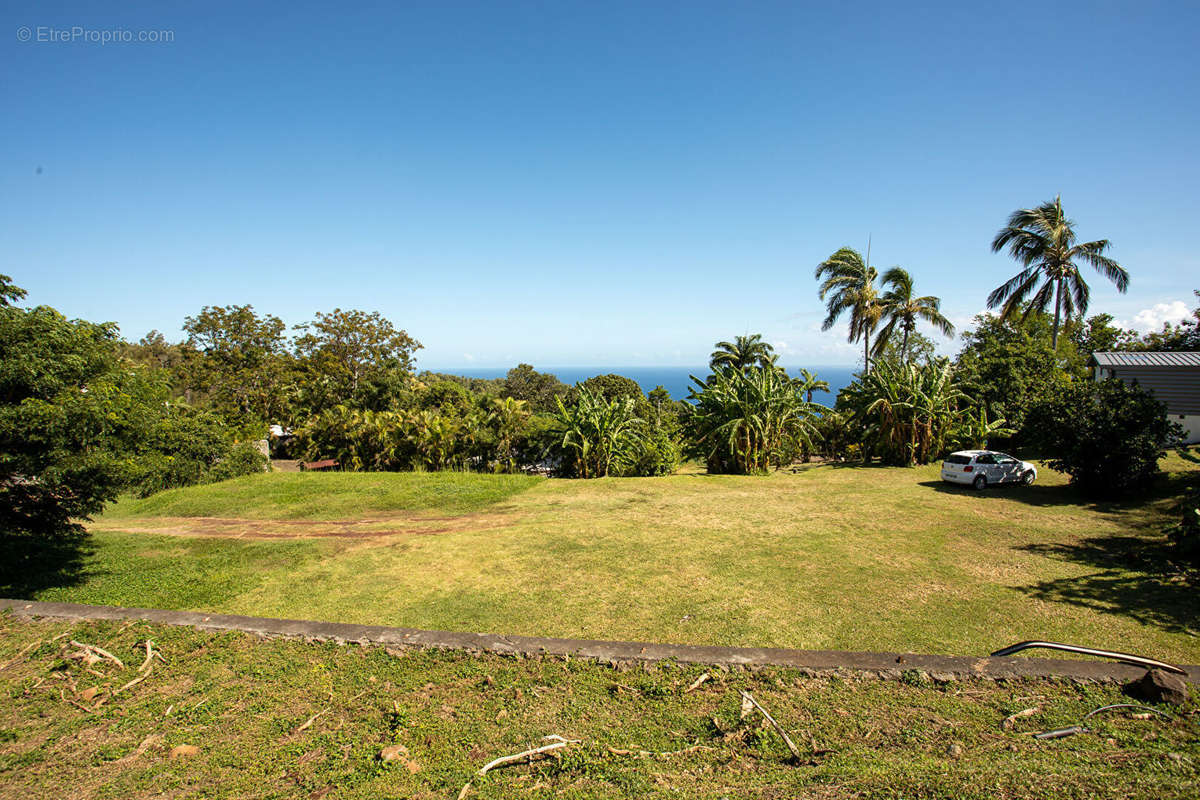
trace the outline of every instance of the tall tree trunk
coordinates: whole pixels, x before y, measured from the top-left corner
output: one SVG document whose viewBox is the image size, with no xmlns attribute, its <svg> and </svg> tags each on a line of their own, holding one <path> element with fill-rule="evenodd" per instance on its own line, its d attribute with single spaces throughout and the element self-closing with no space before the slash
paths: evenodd
<svg viewBox="0 0 1200 800">
<path fill-rule="evenodd" d="M 901 353 L 901 362 L 907 364 L 907 346 L 909 338 L 909 328 L 907 324 L 904 324 Z"/>
<path fill-rule="evenodd" d="M 869 374 L 871 366 L 869 353 L 870 331 L 868 328 L 864 328 L 863 334 L 864 342 L 864 369 L 866 374 Z"/>
<path fill-rule="evenodd" d="M 1062 278 L 1059 278 L 1056 283 L 1056 304 L 1054 321 L 1052 333 L 1052 349 L 1057 351 L 1057 343 L 1061 316 L 1062 296 L 1063 285 L 1062 284 Z"/>
</svg>

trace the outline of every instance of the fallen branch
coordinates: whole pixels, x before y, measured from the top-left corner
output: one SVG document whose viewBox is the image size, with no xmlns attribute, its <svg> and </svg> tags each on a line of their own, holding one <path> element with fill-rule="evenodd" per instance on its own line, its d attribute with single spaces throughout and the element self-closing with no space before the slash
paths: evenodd
<svg viewBox="0 0 1200 800">
<path fill-rule="evenodd" d="M 292 731 L 292 735 L 298 734 L 311 727 L 318 718 L 329 711 L 330 709 L 326 708 L 309 717 L 307 720 Z"/>
<path fill-rule="evenodd" d="M 754 699 L 752 695 L 744 690 L 739 690 L 744 700 L 749 701 L 775 729 L 780 734 L 792 755 L 798 761 L 802 759 L 801 755 L 797 747 L 779 723 Z"/>
<path fill-rule="evenodd" d="M 639 749 L 636 750 L 611 747 L 607 747 L 607 750 L 610 754 L 620 756 L 633 756 L 643 758 L 668 758 L 673 756 L 682 755 L 703 750 L 706 751 L 715 751 L 716 748 L 700 744 L 696 744 L 682 749 L 671 751 L 650 751 Z"/>
<path fill-rule="evenodd" d="M 152 649 L 153 645 L 151 640 L 147 639 L 145 643 L 146 656 L 145 659 L 139 668 L 139 672 L 147 670 L 152 663 L 154 657 L 158 656 L 161 658 L 160 654 Z"/>
<path fill-rule="evenodd" d="M 510 764 L 519 762 L 523 759 L 531 760 L 536 756 L 540 756 L 565 747 L 572 743 L 578 743 L 580 740 L 569 740 L 555 734 L 543 738 L 556 740 L 550 744 L 528 750 L 515 754 L 495 759 L 484 766 L 476 774 L 482 776 L 492 769 Z"/>
<path fill-rule="evenodd" d="M 41 640 L 37 640 L 23 648 L 11 659 L 0 666 L 0 670 L 3 670 L 15 664 L 22 659 L 25 654 L 40 644 L 41 644 Z"/>
<path fill-rule="evenodd" d="M 70 640 L 71 645 L 77 647 L 86 652 L 90 652 L 99 657 L 109 659 L 122 668 L 125 666 L 121 660 L 109 652 L 97 646 L 83 643 L 74 640 Z"/>
<path fill-rule="evenodd" d="M 1031 707 L 1014 713 L 1006 717 L 1001 723 L 1001 728 L 1005 730 L 1011 729 L 1016 720 L 1019 719 L 1032 716 L 1038 712 L 1039 707 Z"/>
<path fill-rule="evenodd" d="M 712 676 L 706 671 L 700 676 L 686 689 L 684 693 L 689 693 L 697 689 Z"/>
<path fill-rule="evenodd" d="M 114 696 L 145 680 L 150 674 L 150 670 L 139 675 L 112 693 Z"/>
</svg>

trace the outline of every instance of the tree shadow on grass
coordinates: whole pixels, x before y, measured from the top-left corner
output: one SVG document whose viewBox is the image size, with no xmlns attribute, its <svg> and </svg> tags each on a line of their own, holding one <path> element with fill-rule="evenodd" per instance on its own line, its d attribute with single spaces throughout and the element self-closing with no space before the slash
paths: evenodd
<svg viewBox="0 0 1200 800">
<path fill-rule="evenodd" d="M 15 599 L 35 599 L 41 591 L 52 588 L 76 586 L 86 578 L 85 561 L 90 552 L 90 536 L 85 532 L 74 531 L 57 536 L 48 537 L 0 533 L 0 597 Z"/>
<path fill-rule="evenodd" d="M 1159 473 L 1148 486 L 1113 498 L 1090 497 L 1069 484 L 1057 485 L 1038 484 L 1028 485 L 1014 484 L 994 485 L 982 490 L 975 490 L 972 486 L 937 480 L 922 481 L 918 484 L 940 493 L 973 496 L 981 502 L 993 502 L 1001 500 L 1013 500 L 1038 507 L 1075 506 L 1107 514 L 1154 517 L 1154 524 L 1162 523 L 1165 518 L 1162 514 L 1148 511 L 1149 507 L 1179 498 L 1200 482 L 1200 472 Z"/>
<path fill-rule="evenodd" d="M 1156 538 L 1128 535 L 1114 535 L 1089 538 L 1072 544 L 1033 544 L 1017 547 L 1018 550 L 1094 567 L 1096 571 L 1083 576 L 1045 581 L 1013 588 L 1039 600 L 1073 605 L 1104 613 L 1121 615 L 1170 632 L 1200 635 L 1200 573 L 1173 563 L 1173 552 L 1165 537 Z M 1119 643 L 1103 643 L 1118 648 Z"/>
</svg>

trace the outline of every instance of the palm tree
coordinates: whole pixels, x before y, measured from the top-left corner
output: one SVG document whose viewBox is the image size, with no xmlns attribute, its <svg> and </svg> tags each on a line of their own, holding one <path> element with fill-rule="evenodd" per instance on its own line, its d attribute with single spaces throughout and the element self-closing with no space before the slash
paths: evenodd
<svg viewBox="0 0 1200 800">
<path fill-rule="evenodd" d="M 1044 312 L 1053 299 L 1055 309 L 1052 338 L 1053 348 L 1057 349 L 1058 334 L 1064 317 L 1069 320 L 1074 314 L 1085 315 L 1089 301 L 1089 287 L 1080 274 L 1076 261 L 1086 262 L 1115 284 L 1120 293 L 1127 291 L 1129 273 L 1114 260 L 1103 255 L 1111 243 L 1105 239 L 1077 244 L 1073 221 L 1065 217 L 1059 195 L 1053 200 L 1033 209 L 1016 210 L 1010 217 L 1007 226 L 998 232 L 991 245 L 993 253 L 1008 247 L 1011 256 L 1023 266 L 1023 270 L 988 295 L 988 308 L 1002 307 L 1001 318 L 1012 319 L 1025 304 L 1022 320 L 1034 311 Z"/>
<path fill-rule="evenodd" d="M 793 380 L 797 387 L 799 392 L 804 394 L 806 402 L 811 403 L 814 392 L 819 391 L 829 392 L 830 386 L 828 382 L 824 380 L 818 379 L 817 374 L 803 368 L 800 371 L 800 378 Z"/>
<path fill-rule="evenodd" d="M 897 266 L 886 271 L 882 278 L 882 285 L 890 288 L 881 296 L 882 316 L 886 323 L 877 336 L 873 354 L 878 359 L 897 327 L 902 330 L 901 362 L 907 362 L 907 347 L 911 333 L 915 330 L 918 319 L 928 322 L 949 338 L 954 335 L 954 326 L 940 311 L 940 298 L 933 296 L 913 297 L 913 279 L 906 270 Z"/>
<path fill-rule="evenodd" d="M 715 369 L 726 366 L 741 370 L 754 366 L 766 366 L 771 363 L 775 348 L 769 343 L 764 341 L 761 333 L 745 336 L 737 336 L 733 342 L 721 341 L 715 345 L 717 349 L 710 355 L 710 368 Z"/>
<path fill-rule="evenodd" d="M 815 278 L 823 281 L 819 290 L 819 298 L 826 303 L 828 314 L 822 325 L 822 330 L 829 330 L 845 312 L 850 318 L 848 341 L 854 342 L 862 338 L 864 346 L 864 367 L 866 372 L 870 373 L 870 337 L 880 318 L 881 310 L 875 285 L 877 271 L 867 263 L 858 252 L 850 248 L 841 248 L 827 260 L 818 265 L 815 272 Z"/>
</svg>

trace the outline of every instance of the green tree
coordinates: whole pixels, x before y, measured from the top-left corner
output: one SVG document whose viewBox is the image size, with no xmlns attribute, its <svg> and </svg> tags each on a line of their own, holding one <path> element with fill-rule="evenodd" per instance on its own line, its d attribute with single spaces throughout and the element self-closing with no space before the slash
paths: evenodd
<svg viewBox="0 0 1200 800">
<path fill-rule="evenodd" d="M 800 377 L 792 380 L 798 390 L 804 397 L 807 402 L 811 403 L 815 392 L 820 391 L 828 393 L 830 389 L 830 385 L 827 381 L 819 379 L 816 373 L 810 371 L 802 368 L 800 371 Z"/>
<path fill-rule="evenodd" d="M 645 402 L 645 396 L 639 384 L 629 378 L 619 375 L 611 373 L 607 374 L 594 376 L 583 381 L 582 386 L 605 400 L 630 398 L 639 403 Z"/>
<path fill-rule="evenodd" d="M 1122 329 L 1111 324 L 1113 320 L 1112 314 L 1099 314 L 1089 318 L 1082 324 L 1069 326 L 1069 337 L 1080 355 L 1086 358 L 1097 352 L 1107 352 L 1125 350 L 1137 345 L 1138 338 L 1136 332 Z"/>
<path fill-rule="evenodd" d="M 308 389 L 303 404 L 311 414 L 341 403 L 361 408 L 363 394 L 375 394 L 379 384 L 397 378 L 404 382 L 412 373 L 415 351 L 423 347 L 419 342 L 378 313 L 336 308 L 330 313 L 318 312 L 313 321 L 296 326 L 299 333 L 292 345 Z"/>
<path fill-rule="evenodd" d="M 1026 422 L 1027 434 L 1047 457 L 1047 462 L 1053 469 L 1069 474 L 1071 483 L 1089 495 L 1103 497 L 1124 493 L 1148 483 L 1158 473 L 1158 462 L 1180 438 L 1183 429 L 1168 420 L 1165 406 L 1144 390 L 1112 378 L 1101 381 L 1080 381 L 1060 386 L 1056 391 L 1042 398 L 1031 411 Z"/>
<path fill-rule="evenodd" d="M 616 398 L 607 400 L 580 384 L 577 388 L 577 400 L 569 405 L 563 402 L 561 396 L 556 396 L 557 420 L 561 437 L 558 444 L 562 451 L 570 454 L 569 473 L 581 478 L 597 478 L 620 473 L 621 469 L 635 460 L 643 421 L 635 415 L 635 401 L 631 398 Z"/>
<path fill-rule="evenodd" d="M 835 252 L 829 259 L 819 264 L 815 271 L 815 278 L 822 282 L 819 289 L 819 298 L 826 303 L 827 315 L 822 325 L 822 330 L 830 330 L 843 315 L 849 316 L 848 342 L 853 343 L 861 339 L 863 343 L 864 369 L 868 373 L 871 368 L 870 343 L 871 335 L 880 321 L 882 310 L 875 284 L 877 273 L 856 250 L 845 247 Z"/>
<path fill-rule="evenodd" d="M 5 307 L 24 298 L 27 293 L 23 288 L 13 285 L 11 277 L 0 273 L 0 307 Z"/>
<path fill-rule="evenodd" d="M 763 340 L 761 333 L 744 336 L 736 336 L 733 342 L 725 341 L 718 342 L 709 362 L 710 369 L 715 370 L 725 367 L 743 370 L 755 367 L 765 367 L 773 364 L 774 350 L 773 345 Z"/>
<path fill-rule="evenodd" d="M 952 365 L 945 359 L 923 365 L 879 363 L 875 371 L 864 374 L 839 394 L 837 410 L 851 413 L 851 423 L 859 423 L 863 432 L 863 455 L 876 455 L 886 463 L 908 466 L 926 463 L 945 454 L 954 431 L 969 415 L 973 404 L 956 377 Z"/>
<path fill-rule="evenodd" d="M 559 381 L 555 375 L 548 373 L 540 373 L 531 365 L 523 363 L 508 371 L 504 383 L 502 395 L 526 401 L 535 413 L 553 413 L 557 410 L 556 398 L 568 396 L 571 387 Z"/>
<path fill-rule="evenodd" d="M 283 417 L 288 365 L 285 350 L 284 323 L 277 317 L 267 314 L 259 316 L 250 305 L 205 306 L 197 316 L 185 318 L 183 329 L 187 336 L 188 359 L 184 368 L 187 387 L 203 398 L 232 425 L 245 428 L 261 427 Z"/>
<path fill-rule="evenodd" d="M 1026 413 L 1039 398 L 1057 390 L 1063 383 L 1088 379 L 1085 361 L 1076 352 L 1069 337 L 1055 350 L 1052 344 L 1050 319 L 1045 314 L 1037 313 L 1008 320 L 988 314 L 976 315 L 972 327 L 963 334 L 964 345 L 955 362 L 956 374 L 977 402 L 985 407 L 991 419 L 1005 419 L 1010 427 L 1016 429 L 1020 441 Z"/>
<path fill-rule="evenodd" d="M 940 311 L 940 298 L 933 296 L 914 296 L 912 276 L 900 267 L 893 267 L 883 274 L 882 283 L 886 290 L 880 299 L 881 313 L 884 323 L 876 339 L 873 355 L 877 358 L 881 355 L 897 328 L 901 331 L 900 361 L 908 362 L 908 349 L 910 337 L 914 334 L 919 321 L 926 321 L 948 338 L 954 336 L 954 326 Z"/>
<path fill-rule="evenodd" d="M 1130 342 L 1127 349 L 1145 351 L 1200 351 L 1200 302 L 1197 308 L 1193 310 L 1192 318 L 1173 325 L 1165 322 L 1161 331 L 1150 332 L 1136 341 Z M 1200 291 L 1194 291 L 1196 298 L 1200 301 Z"/>
<path fill-rule="evenodd" d="M 690 452 L 706 461 L 709 471 L 714 473 L 765 474 L 770 467 L 792 462 L 812 442 L 818 406 L 805 400 L 800 387 L 775 367 L 759 367 L 743 370 L 726 367 L 715 371 L 706 381 L 691 377 L 695 384 L 690 397 L 693 407 L 683 420 Z"/>
<path fill-rule="evenodd" d="M 1080 272 L 1077 262 L 1088 264 L 1113 283 L 1122 294 L 1128 289 L 1129 273 L 1114 260 L 1104 255 L 1111 243 L 1106 239 L 1077 244 L 1073 221 L 1066 217 L 1059 197 L 1036 208 L 1016 210 L 993 240 L 991 246 L 993 252 L 999 252 L 1007 247 L 1010 254 L 1023 267 L 1020 272 L 988 295 L 988 308 L 1000 308 L 1003 319 L 1011 319 L 1018 314 L 1028 315 L 1033 312 L 1045 312 L 1053 302 L 1054 312 L 1051 343 L 1056 350 L 1063 320 L 1086 314 L 1089 303 L 1090 291 Z"/>
</svg>

